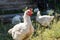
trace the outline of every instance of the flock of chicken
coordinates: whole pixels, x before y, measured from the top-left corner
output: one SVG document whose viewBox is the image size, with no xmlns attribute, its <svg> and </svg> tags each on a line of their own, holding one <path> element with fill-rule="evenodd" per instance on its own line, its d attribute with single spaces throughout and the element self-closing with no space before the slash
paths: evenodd
<svg viewBox="0 0 60 40">
<path fill-rule="evenodd" d="M 33 13 L 31 8 L 28 9 L 24 12 L 23 19 L 24 22 L 22 24 L 20 21 L 19 18 L 20 16 L 14 18 L 13 20 L 16 20 L 19 22 L 17 23 L 16 24 L 12 21 L 13 22 L 11 23 L 16 25 L 14 27 L 8 30 L 8 33 L 11 34 L 13 39 L 16 40 L 29 40 L 30 36 L 34 33 L 34 28 L 31 21 L 30 16 L 32 16 Z M 45 15 L 41 16 L 40 13 L 39 9 L 37 12 L 36 21 L 40 23 L 40 24 L 44 26 L 48 26 L 52 20 L 53 20 L 54 16 Z M 17 18 L 18 18 L 18 19 L 14 19 Z M 19 20 L 19 21 L 18 21 L 18 20 Z"/>
</svg>

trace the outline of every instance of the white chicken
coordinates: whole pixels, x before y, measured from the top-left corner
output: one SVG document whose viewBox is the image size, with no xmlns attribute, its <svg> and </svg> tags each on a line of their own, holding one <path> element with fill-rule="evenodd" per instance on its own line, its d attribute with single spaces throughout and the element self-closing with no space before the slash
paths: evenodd
<svg viewBox="0 0 60 40">
<path fill-rule="evenodd" d="M 29 38 L 32 34 L 34 31 L 34 27 L 33 29 L 32 23 L 30 19 L 31 14 L 32 16 L 32 12 L 31 8 L 27 10 L 26 10 L 23 17 L 24 18 L 24 22 L 22 23 L 20 23 L 16 25 L 7 32 L 10 34 L 12 34 L 13 39 L 16 40 L 29 40 Z"/>
<path fill-rule="evenodd" d="M 21 22 L 22 17 L 23 16 L 17 15 L 13 17 L 12 20 L 12 24 L 15 25 Z"/>
<path fill-rule="evenodd" d="M 36 20 L 38 22 L 43 26 L 48 26 L 52 20 L 53 20 L 54 16 L 45 15 L 41 16 L 40 14 L 40 10 L 39 12 L 38 10 Z"/>
</svg>

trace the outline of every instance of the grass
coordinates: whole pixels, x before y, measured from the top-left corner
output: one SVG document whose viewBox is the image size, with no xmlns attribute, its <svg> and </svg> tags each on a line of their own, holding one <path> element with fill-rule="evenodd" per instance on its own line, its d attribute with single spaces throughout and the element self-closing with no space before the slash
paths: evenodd
<svg viewBox="0 0 60 40">
<path fill-rule="evenodd" d="M 43 32 L 41 33 L 42 30 L 39 24 L 38 25 L 38 22 L 36 26 L 33 22 L 34 29 L 35 27 L 35 32 L 34 33 L 30 39 L 33 40 L 60 40 L 60 21 L 57 23 L 54 22 L 51 26 L 51 29 L 45 28 Z M 11 36 L 11 35 L 8 34 L 8 30 L 13 27 L 10 25 L 12 24 L 7 24 L 3 25 L 1 22 L 0 27 L 0 40 L 13 40 Z"/>
</svg>

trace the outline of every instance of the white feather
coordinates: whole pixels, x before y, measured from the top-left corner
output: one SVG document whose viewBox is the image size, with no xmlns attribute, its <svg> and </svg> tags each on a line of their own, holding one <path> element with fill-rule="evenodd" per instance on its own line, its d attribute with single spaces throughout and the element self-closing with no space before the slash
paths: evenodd
<svg viewBox="0 0 60 40">
<path fill-rule="evenodd" d="M 31 10 L 27 10 L 27 11 L 25 11 L 23 18 L 24 16 L 24 22 L 22 23 L 20 23 L 16 25 L 12 28 L 10 29 L 12 29 L 11 32 L 12 36 L 14 40 L 24 40 L 22 39 L 26 40 L 29 40 L 29 38 L 32 34 L 34 31 L 34 29 L 31 22 L 30 18 L 31 17 L 26 14 L 28 11 L 29 11 Z M 10 31 L 9 29 L 8 33 Z"/>
<path fill-rule="evenodd" d="M 45 15 L 41 16 L 40 13 L 40 11 L 38 11 L 37 14 L 36 21 L 40 23 L 40 24 L 44 26 L 48 26 L 52 20 L 53 20 L 54 16 Z"/>
</svg>

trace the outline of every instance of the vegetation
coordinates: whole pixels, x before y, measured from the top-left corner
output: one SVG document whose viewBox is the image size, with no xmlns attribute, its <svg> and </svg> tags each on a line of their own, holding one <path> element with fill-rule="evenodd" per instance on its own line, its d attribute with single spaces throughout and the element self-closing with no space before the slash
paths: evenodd
<svg viewBox="0 0 60 40">
<path fill-rule="evenodd" d="M 32 20 L 33 24 L 34 28 L 35 28 L 35 32 L 34 33 L 30 39 L 33 40 L 60 40 L 60 20 L 58 23 L 54 22 L 51 26 L 51 29 L 47 28 L 43 29 L 41 29 L 40 24 L 36 23 L 36 26 L 35 24 Z M 2 23 L 0 23 L 0 40 L 13 40 L 11 36 L 11 35 L 8 34 L 8 30 L 13 27 L 12 26 L 10 23 L 2 25 L 4 24 Z M 41 33 L 41 31 L 42 31 L 42 32 Z"/>
<path fill-rule="evenodd" d="M 36 33 L 35 35 L 38 34 L 37 36 L 34 36 L 30 39 L 35 40 L 60 40 L 60 21 L 57 23 L 53 22 L 55 23 L 51 25 L 51 29 L 45 28 L 45 29 L 41 34 L 41 31 L 43 30 L 39 29 L 40 28 L 40 25 L 38 29 L 38 27 L 37 26 Z"/>
</svg>

